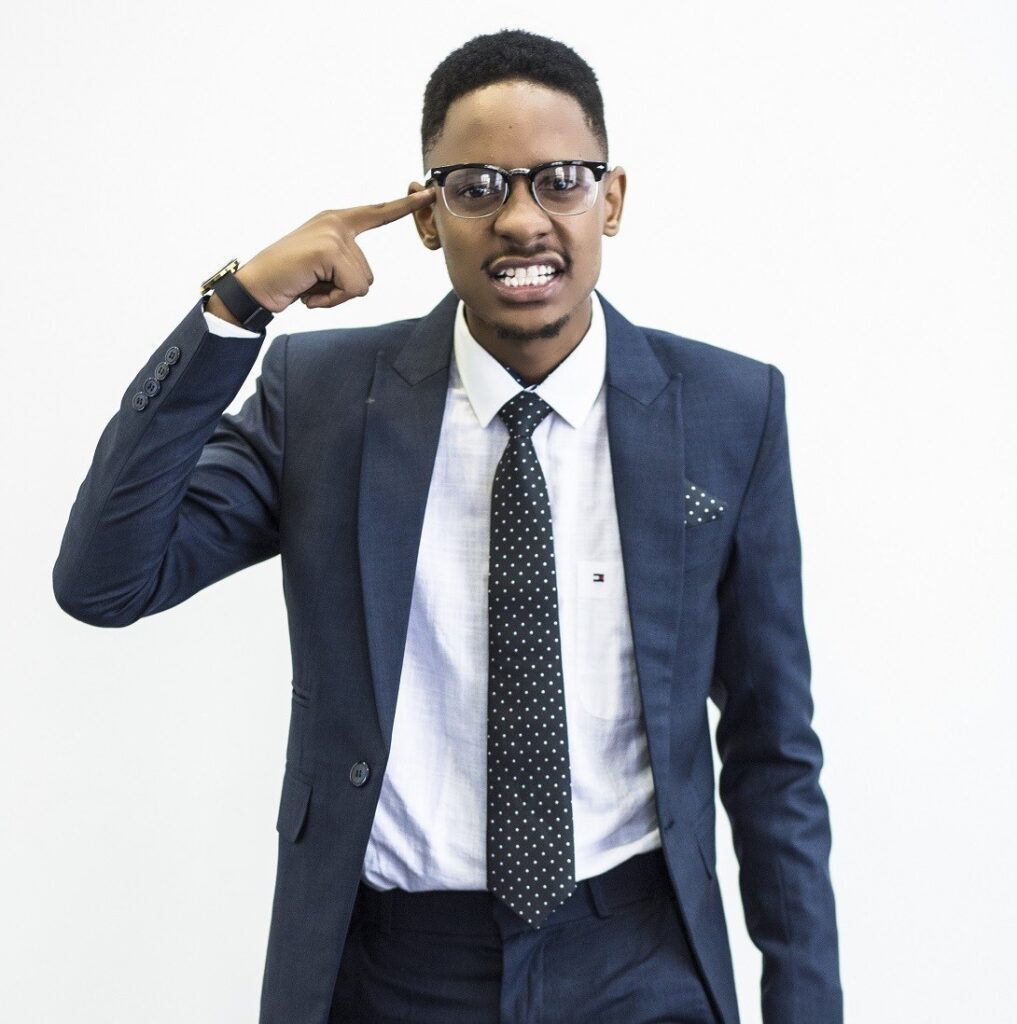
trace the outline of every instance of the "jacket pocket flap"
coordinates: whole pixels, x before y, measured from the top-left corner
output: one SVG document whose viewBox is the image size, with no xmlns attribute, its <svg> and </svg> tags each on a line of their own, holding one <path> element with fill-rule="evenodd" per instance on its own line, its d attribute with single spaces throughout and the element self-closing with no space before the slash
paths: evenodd
<svg viewBox="0 0 1017 1024">
<path fill-rule="evenodd" d="M 714 823 L 712 816 L 708 816 L 694 829 L 697 843 L 708 878 L 713 879 L 715 874 L 716 866 L 716 853 Z"/>
<path fill-rule="evenodd" d="M 284 776 L 276 829 L 282 837 L 292 843 L 297 841 L 305 820 L 312 790 L 311 783 L 297 776 L 287 769 Z"/>
</svg>

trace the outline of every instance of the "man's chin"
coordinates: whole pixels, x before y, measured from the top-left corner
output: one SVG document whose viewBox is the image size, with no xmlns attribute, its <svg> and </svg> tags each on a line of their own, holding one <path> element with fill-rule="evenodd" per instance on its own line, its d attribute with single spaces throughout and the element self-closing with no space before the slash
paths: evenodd
<svg viewBox="0 0 1017 1024">
<path fill-rule="evenodd" d="M 571 315 L 567 313 L 560 317 L 534 327 L 524 327 L 503 322 L 499 320 L 493 320 L 491 323 L 499 339 L 517 342 L 524 342 L 532 340 L 553 338 L 558 336 L 567 324 Z"/>
<path fill-rule="evenodd" d="M 517 343 L 558 337 L 567 326 L 576 310 L 567 308 L 563 313 L 561 303 L 554 304 L 558 308 L 541 308 L 535 303 L 528 306 L 520 305 L 509 312 L 503 308 L 488 308 L 479 313 L 475 307 L 469 310 L 468 323 L 471 316 L 482 323 L 488 332 L 493 332 L 498 339 Z"/>
</svg>

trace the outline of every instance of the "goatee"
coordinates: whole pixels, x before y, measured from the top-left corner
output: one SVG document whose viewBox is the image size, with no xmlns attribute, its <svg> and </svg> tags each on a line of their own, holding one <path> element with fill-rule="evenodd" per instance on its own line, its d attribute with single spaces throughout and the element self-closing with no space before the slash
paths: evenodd
<svg viewBox="0 0 1017 1024">
<path fill-rule="evenodd" d="M 530 330 L 525 330 L 497 323 L 493 323 L 498 338 L 505 340 L 521 342 L 539 339 L 546 339 L 556 337 L 568 323 L 571 314 L 566 314 L 558 319 L 538 328 Z"/>
</svg>

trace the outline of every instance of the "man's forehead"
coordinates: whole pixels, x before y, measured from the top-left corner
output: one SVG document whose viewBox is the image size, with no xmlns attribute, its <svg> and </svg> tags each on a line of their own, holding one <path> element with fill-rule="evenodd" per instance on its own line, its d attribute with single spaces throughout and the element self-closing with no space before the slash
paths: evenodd
<svg viewBox="0 0 1017 1024">
<path fill-rule="evenodd" d="M 506 167 L 529 166 L 555 159 L 601 159 L 603 154 L 581 106 L 571 95 L 526 81 L 511 80 L 486 86 L 459 97 L 449 106 L 441 134 L 426 155 L 429 166 L 462 162 L 491 163 Z"/>
</svg>

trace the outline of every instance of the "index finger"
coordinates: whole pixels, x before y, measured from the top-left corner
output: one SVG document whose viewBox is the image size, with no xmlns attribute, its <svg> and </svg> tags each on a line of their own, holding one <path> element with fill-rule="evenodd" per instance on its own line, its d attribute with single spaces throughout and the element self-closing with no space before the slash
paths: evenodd
<svg viewBox="0 0 1017 1024">
<path fill-rule="evenodd" d="M 427 206 L 435 201 L 437 194 L 436 188 L 432 186 L 394 200 L 352 208 L 350 212 L 354 223 L 354 229 L 356 233 L 389 223 Z"/>
</svg>

